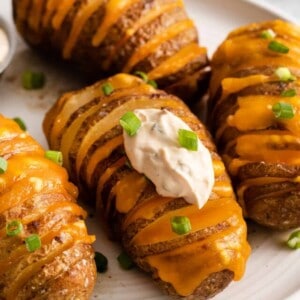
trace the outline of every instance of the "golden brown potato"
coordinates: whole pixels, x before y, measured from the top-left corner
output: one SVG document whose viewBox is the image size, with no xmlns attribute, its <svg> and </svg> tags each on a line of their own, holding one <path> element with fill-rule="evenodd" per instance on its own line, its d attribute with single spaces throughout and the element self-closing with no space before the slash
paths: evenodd
<svg viewBox="0 0 300 300">
<path fill-rule="evenodd" d="M 73 63 L 98 80 L 107 76 L 120 72 L 133 73 L 137 71 L 142 71 L 148 74 L 150 80 L 154 80 L 158 83 L 159 87 L 182 97 L 187 100 L 196 99 L 197 95 L 205 90 L 208 74 L 205 70 L 207 63 L 206 49 L 198 46 L 198 36 L 195 26 L 185 13 L 183 0 L 128 0 L 124 1 L 108 0 L 94 0 L 90 1 L 80 0 L 14 0 L 13 3 L 15 23 L 20 33 L 29 44 L 47 54 L 55 54 L 64 59 Z"/>
<path fill-rule="evenodd" d="M 65 164 L 74 181 L 78 183 L 82 191 L 91 193 L 98 208 L 104 216 L 115 237 L 120 239 L 125 249 L 141 269 L 151 273 L 155 281 L 167 292 L 180 298 L 193 299 L 206 299 L 221 291 L 232 279 L 237 280 L 242 277 L 249 252 L 249 246 L 246 240 L 246 228 L 240 208 L 236 202 L 231 186 L 223 165 L 207 132 L 200 122 L 178 98 L 155 89 L 134 76 L 120 74 L 80 90 L 63 95 L 47 114 L 44 123 L 44 131 L 51 147 L 63 152 Z M 208 201 L 202 209 L 188 203 L 182 198 L 168 198 L 158 195 L 153 184 L 129 165 L 124 151 L 122 129 L 118 121 L 124 113 L 139 108 L 164 108 L 175 114 L 190 126 L 210 152 L 214 164 L 215 185 Z M 192 224 L 192 231 L 182 236 L 176 235 L 171 229 L 170 222 L 171 216 L 188 216 Z M 114 89 L 110 95 L 104 95 L 101 88 L 109 83 Z"/>
<path fill-rule="evenodd" d="M 243 208 L 245 216 L 250 218 L 263 225 L 277 229 L 285 229 L 300 226 L 300 145 L 299 114 L 300 110 L 299 101 L 299 72 L 300 27 L 278 20 L 256 24 L 252 24 L 233 31 L 221 45 L 213 56 L 212 63 L 211 96 L 211 122 L 218 147 L 235 185 L 238 200 Z"/>
<path fill-rule="evenodd" d="M 7 168 L 4 173 L 0 174 L 0 299 L 10 300 L 53 299 L 88 299 L 92 292 L 96 278 L 96 272 L 94 260 L 94 252 L 91 245 L 95 238 L 88 235 L 83 219 L 86 215 L 85 211 L 76 204 L 77 190 L 75 186 L 68 181 L 67 172 L 62 167 L 45 157 L 45 150 L 25 132 L 20 129 L 17 123 L 0 115 L 0 159 L 7 161 Z M 41 243 L 41 247 L 31 248 L 25 245 L 25 241 L 34 235 Z M 8 229 L 16 220 L 23 229 L 11 236 L 14 228 Z"/>
</svg>

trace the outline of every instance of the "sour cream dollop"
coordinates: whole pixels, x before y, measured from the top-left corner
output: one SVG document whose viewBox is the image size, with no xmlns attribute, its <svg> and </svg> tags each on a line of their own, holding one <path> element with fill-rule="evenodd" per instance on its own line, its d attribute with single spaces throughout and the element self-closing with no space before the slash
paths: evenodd
<svg viewBox="0 0 300 300">
<path fill-rule="evenodd" d="M 8 38 L 6 34 L 2 28 L 0 26 L 0 64 L 2 63 L 8 54 L 9 52 L 9 43 Z"/>
<path fill-rule="evenodd" d="M 156 187 L 157 193 L 166 197 L 182 197 L 188 202 L 192 204 L 196 204 L 199 208 L 203 207 L 210 195 L 214 184 L 214 173 L 212 159 L 208 150 L 198 138 L 198 151 L 191 151 L 181 146 L 178 141 L 178 129 L 192 130 L 189 126 L 174 114 L 166 110 L 154 109 L 138 109 L 133 111 L 141 121 L 141 126 L 138 131 L 134 136 L 129 136 L 125 131 L 123 132 L 125 150 L 132 167 L 140 173 L 142 173 L 152 181 Z"/>
</svg>

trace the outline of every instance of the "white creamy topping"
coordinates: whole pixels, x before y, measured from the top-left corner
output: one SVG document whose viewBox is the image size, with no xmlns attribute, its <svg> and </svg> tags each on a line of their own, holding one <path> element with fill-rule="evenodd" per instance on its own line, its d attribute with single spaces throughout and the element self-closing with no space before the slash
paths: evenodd
<svg viewBox="0 0 300 300">
<path fill-rule="evenodd" d="M 126 153 L 133 168 L 139 172 L 144 174 L 154 183 L 158 194 L 168 197 L 183 197 L 187 202 L 197 205 L 200 209 L 207 202 L 214 184 L 214 173 L 212 159 L 209 152 L 198 138 L 198 151 L 191 151 L 181 146 L 178 141 L 178 130 L 181 129 L 191 130 L 189 126 L 172 113 L 166 110 L 154 109 L 137 109 L 134 112 L 141 121 L 141 126 L 136 135 L 130 137 L 124 130 L 124 144 Z"/>
<path fill-rule="evenodd" d="M 9 52 L 9 43 L 8 38 L 4 31 L 0 28 L 0 64 L 5 59 Z"/>
</svg>

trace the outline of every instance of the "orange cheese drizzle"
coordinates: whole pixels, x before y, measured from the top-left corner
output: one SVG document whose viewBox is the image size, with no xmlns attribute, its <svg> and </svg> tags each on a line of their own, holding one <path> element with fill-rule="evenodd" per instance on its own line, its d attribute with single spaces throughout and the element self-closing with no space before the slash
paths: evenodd
<svg viewBox="0 0 300 300">
<path fill-rule="evenodd" d="M 155 79 L 163 77 L 170 74 L 176 73 L 189 63 L 204 55 L 206 55 L 206 48 L 203 48 L 199 47 L 199 45 L 195 43 L 191 43 L 181 49 L 175 54 L 163 62 L 157 67 L 150 71 L 148 74 L 149 79 L 155 80 Z"/>
<path fill-rule="evenodd" d="M 142 27 L 148 23 L 149 23 L 154 20 L 161 15 L 162 15 L 171 11 L 174 9 L 181 7 L 184 5 L 182 0 L 178 0 L 173 3 L 162 4 L 160 5 L 154 5 L 154 6 L 147 14 L 143 15 L 134 23 L 132 28 L 128 28 L 125 33 L 125 36 L 117 43 L 115 47 L 111 52 L 109 56 L 104 62 L 104 69 L 108 70 L 110 66 L 112 60 L 116 54 L 116 53 L 129 39 L 131 37 Z"/>
<path fill-rule="evenodd" d="M 55 4 L 60 6 L 58 6 L 56 7 L 56 11 L 52 19 L 52 25 L 55 30 L 59 30 L 66 16 L 74 4 L 75 0 L 62 0 L 60 4 L 56 4 L 56 2 L 51 8 L 52 10 L 55 9 Z"/>
<path fill-rule="evenodd" d="M 142 192 L 145 188 L 147 184 L 147 179 L 142 175 L 136 172 L 132 172 L 121 179 L 115 186 L 116 206 L 116 210 L 121 213 L 127 213 L 133 208 Z"/>
<path fill-rule="evenodd" d="M 130 58 L 124 67 L 122 71 L 126 73 L 129 73 L 132 68 L 133 67 L 140 61 L 142 60 L 150 54 L 154 52 L 155 49 L 165 42 L 173 38 L 183 32 L 189 29 L 194 27 L 194 22 L 189 19 L 188 19 L 176 23 L 167 28 L 160 34 L 154 37 L 144 45 L 136 49 L 136 50 Z"/>
<path fill-rule="evenodd" d="M 37 32 L 39 30 L 42 13 L 43 7 L 43 1 L 39 0 L 32 0 L 32 4 L 31 8 L 29 12 L 28 21 L 29 26 L 34 30 Z"/>
<path fill-rule="evenodd" d="M 43 16 L 42 17 L 42 25 L 43 27 L 47 27 L 49 23 L 51 18 L 56 10 L 58 6 L 59 2 L 61 2 L 61 0 L 48 0 L 46 4 L 46 9 Z"/>
<path fill-rule="evenodd" d="M 98 47 L 102 42 L 106 36 L 106 35 L 109 31 L 110 27 L 116 22 L 118 21 L 119 17 L 121 17 L 129 7 L 135 4 L 138 0 L 108 0 L 105 8 L 106 10 L 105 16 L 104 19 L 92 39 L 92 44 L 94 47 Z"/>
<path fill-rule="evenodd" d="M 71 30 L 69 35 L 64 45 L 63 52 L 63 57 L 67 59 L 68 58 L 70 58 L 72 50 L 73 49 L 84 26 L 87 21 L 93 14 L 102 5 L 104 1 L 102 0 L 91 0 L 86 2 L 82 2 L 82 6 L 79 9 L 76 16 L 75 16 L 73 21 Z"/>
</svg>

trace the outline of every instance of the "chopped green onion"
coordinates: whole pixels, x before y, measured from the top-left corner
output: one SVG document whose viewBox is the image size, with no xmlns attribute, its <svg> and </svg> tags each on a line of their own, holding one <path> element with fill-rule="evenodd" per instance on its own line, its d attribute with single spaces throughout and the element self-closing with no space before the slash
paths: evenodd
<svg viewBox="0 0 300 300">
<path fill-rule="evenodd" d="M 189 218 L 185 216 L 175 216 L 171 218 L 171 223 L 172 231 L 179 235 L 182 235 L 187 233 L 191 231 L 191 224 Z"/>
<path fill-rule="evenodd" d="M 106 83 L 102 85 L 102 90 L 105 96 L 109 96 L 114 90 L 113 85 L 112 87 L 111 83 Z"/>
<path fill-rule="evenodd" d="M 285 54 L 289 52 L 289 48 L 283 44 L 280 43 L 276 41 L 271 41 L 268 46 L 268 49 L 275 52 L 280 53 L 281 53 Z"/>
<path fill-rule="evenodd" d="M 297 93 L 295 89 L 290 89 L 283 91 L 281 94 L 281 96 L 286 97 L 293 97 L 297 95 Z"/>
<path fill-rule="evenodd" d="M 277 119 L 290 119 L 294 117 L 294 110 L 292 105 L 288 103 L 282 102 L 277 102 L 272 106 L 272 110 L 274 114 Z"/>
<path fill-rule="evenodd" d="M 19 126 L 23 131 L 26 131 L 27 128 L 24 122 L 21 118 L 17 117 L 13 118 L 13 119 Z"/>
<path fill-rule="evenodd" d="M 46 158 L 51 160 L 60 165 L 64 164 L 63 163 L 63 157 L 62 152 L 59 151 L 49 150 L 45 152 L 45 156 Z"/>
<path fill-rule="evenodd" d="M 45 77 L 43 73 L 41 72 L 39 72 L 25 71 L 22 76 L 22 84 L 24 88 L 29 90 L 34 89 L 38 89 L 43 87 L 45 83 Z"/>
<path fill-rule="evenodd" d="M 281 81 L 285 82 L 292 81 L 296 80 L 296 77 L 293 75 L 292 74 L 288 68 L 284 67 L 280 67 L 275 70 L 275 74 L 280 80 Z"/>
<path fill-rule="evenodd" d="M 141 125 L 141 122 L 139 118 L 132 112 L 126 112 L 120 119 L 120 124 L 129 136 L 134 136 L 137 132 Z"/>
<path fill-rule="evenodd" d="M 97 269 L 97 272 L 102 273 L 106 271 L 107 270 L 108 262 L 107 258 L 101 253 L 99 252 L 95 252 L 95 261 Z"/>
<path fill-rule="evenodd" d="M 148 82 L 148 75 L 145 73 L 140 71 L 136 71 L 134 74 L 143 79 L 143 81 Z"/>
<path fill-rule="evenodd" d="M 128 253 L 122 252 L 117 258 L 118 261 L 120 265 L 124 270 L 128 270 L 134 267 L 134 263 L 131 258 L 126 254 Z"/>
<path fill-rule="evenodd" d="M 5 172 L 7 169 L 8 163 L 6 159 L 2 157 L 0 157 L 0 174 L 6 173 Z"/>
<path fill-rule="evenodd" d="M 33 252 L 41 248 L 41 240 L 38 234 L 33 234 L 31 235 L 25 239 L 25 241 L 26 247 L 29 252 Z"/>
<path fill-rule="evenodd" d="M 265 39 L 269 39 L 269 40 L 274 38 L 276 37 L 276 33 L 271 29 L 268 29 L 261 32 L 261 38 Z"/>
<path fill-rule="evenodd" d="M 198 149 L 198 138 L 196 133 L 192 131 L 183 129 L 179 129 L 178 132 L 178 140 L 180 145 L 185 148 L 192 151 L 197 151 Z"/>
<path fill-rule="evenodd" d="M 300 230 L 298 230 L 294 232 L 289 236 L 287 243 L 287 246 L 292 249 L 300 249 Z"/>
<path fill-rule="evenodd" d="M 21 221 L 15 220 L 8 223 L 6 225 L 6 235 L 9 236 L 15 236 L 21 233 L 23 228 Z"/>
<path fill-rule="evenodd" d="M 152 80 L 148 80 L 148 82 L 147 83 L 156 89 L 158 88 L 158 86 L 156 82 L 157 81 Z"/>
</svg>

